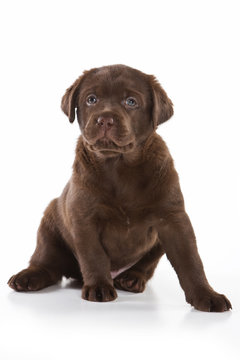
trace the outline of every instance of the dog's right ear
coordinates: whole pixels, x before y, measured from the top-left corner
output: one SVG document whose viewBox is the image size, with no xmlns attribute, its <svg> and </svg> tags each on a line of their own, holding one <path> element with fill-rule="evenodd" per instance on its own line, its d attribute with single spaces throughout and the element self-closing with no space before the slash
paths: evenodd
<svg viewBox="0 0 240 360">
<path fill-rule="evenodd" d="M 85 71 L 66 91 L 63 97 L 62 96 L 61 107 L 62 111 L 68 116 L 70 122 L 73 123 L 73 122 L 75 118 L 75 110 L 77 106 L 77 102 L 81 83 L 83 78 L 86 73 Z"/>
</svg>

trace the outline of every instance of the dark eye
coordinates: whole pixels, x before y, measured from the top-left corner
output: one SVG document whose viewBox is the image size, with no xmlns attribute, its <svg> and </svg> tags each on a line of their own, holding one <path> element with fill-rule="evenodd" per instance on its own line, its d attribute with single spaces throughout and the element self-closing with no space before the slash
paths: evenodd
<svg viewBox="0 0 240 360">
<path fill-rule="evenodd" d="M 96 104 L 97 100 L 97 97 L 94 95 L 90 95 L 88 96 L 86 101 L 87 105 L 92 105 Z"/>
<path fill-rule="evenodd" d="M 126 99 L 125 104 L 130 107 L 136 107 L 137 105 L 137 101 L 134 99 L 136 98 L 130 97 Z"/>
</svg>

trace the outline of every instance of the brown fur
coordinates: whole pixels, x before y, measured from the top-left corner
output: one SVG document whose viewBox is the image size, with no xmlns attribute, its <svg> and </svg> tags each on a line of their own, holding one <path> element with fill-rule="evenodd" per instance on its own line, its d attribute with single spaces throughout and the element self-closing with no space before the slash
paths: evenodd
<svg viewBox="0 0 240 360">
<path fill-rule="evenodd" d="M 82 298 L 92 301 L 110 301 L 118 297 L 115 288 L 135 292 L 142 292 L 147 282 L 152 276 L 160 258 L 165 253 L 177 273 L 187 301 L 197 309 L 204 311 L 224 311 L 231 308 L 231 304 L 226 297 L 215 292 L 208 283 L 197 249 L 194 232 L 186 212 L 177 174 L 171 156 L 165 143 L 155 131 L 158 125 L 169 119 L 173 113 L 172 102 L 154 77 L 122 65 L 116 65 L 85 71 L 66 92 L 62 100 L 62 109 L 69 118 L 70 122 L 74 121 L 76 108 L 78 121 L 82 132 L 77 145 L 72 177 L 66 186 L 61 196 L 50 203 L 45 212 L 38 231 L 37 247 L 31 258 L 29 267 L 10 278 L 9 286 L 18 291 L 38 290 L 56 283 L 64 276 L 79 279 L 82 284 Z M 136 99 L 126 102 L 129 97 Z M 88 99 L 91 94 L 97 97 Z"/>
</svg>

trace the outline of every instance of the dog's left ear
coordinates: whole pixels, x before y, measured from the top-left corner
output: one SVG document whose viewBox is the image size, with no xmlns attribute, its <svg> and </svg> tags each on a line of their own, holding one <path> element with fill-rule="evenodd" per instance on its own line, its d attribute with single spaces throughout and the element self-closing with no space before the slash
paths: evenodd
<svg viewBox="0 0 240 360">
<path fill-rule="evenodd" d="M 173 106 L 172 102 L 168 97 L 166 93 L 159 83 L 157 79 L 153 75 L 149 75 L 149 81 L 151 86 L 153 102 L 153 106 L 152 113 L 154 129 L 156 129 L 158 125 L 170 119 L 174 112 L 173 110 Z"/>
<path fill-rule="evenodd" d="M 73 122 L 75 118 L 75 110 L 77 106 L 78 94 L 79 96 L 81 82 L 88 71 L 84 71 L 83 75 L 80 76 L 66 91 L 63 97 L 62 96 L 61 107 L 62 111 L 68 116 L 70 122 L 73 123 Z"/>
</svg>

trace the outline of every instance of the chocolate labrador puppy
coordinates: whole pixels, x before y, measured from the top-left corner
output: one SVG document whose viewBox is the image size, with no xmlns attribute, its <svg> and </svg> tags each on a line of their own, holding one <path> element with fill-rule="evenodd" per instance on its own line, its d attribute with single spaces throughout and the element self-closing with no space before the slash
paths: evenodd
<svg viewBox="0 0 240 360">
<path fill-rule="evenodd" d="M 208 283 L 197 248 L 194 232 L 188 216 L 185 211 L 183 198 L 173 160 L 165 143 L 155 131 L 158 125 L 168 120 L 173 114 L 172 102 L 154 76 L 145 74 L 135 69 L 121 65 L 96 68 L 86 71 L 67 90 L 62 100 L 62 109 L 72 123 L 75 118 L 75 109 L 82 134 L 78 141 L 72 176 L 59 198 L 53 200 L 46 209 L 39 228 L 36 250 L 32 256 L 28 268 L 11 277 L 8 283 L 11 288 L 18 291 L 36 291 L 56 283 L 63 277 L 80 279 L 82 286 L 82 299 L 105 302 L 113 300 L 117 297 L 116 288 L 137 293 L 143 291 L 147 282 L 152 276 L 161 256 L 165 253 L 175 270 L 186 297 L 186 301 L 199 310 L 221 312 L 231 309 L 231 304 L 226 297 L 215 292 Z"/>
</svg>

